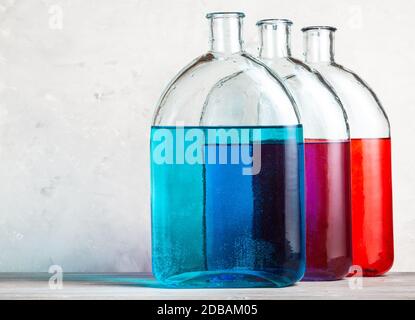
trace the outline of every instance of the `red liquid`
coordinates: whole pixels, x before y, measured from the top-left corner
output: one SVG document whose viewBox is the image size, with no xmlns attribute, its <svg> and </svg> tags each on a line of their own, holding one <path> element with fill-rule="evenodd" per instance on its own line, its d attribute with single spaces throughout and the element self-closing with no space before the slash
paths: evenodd
<svg viewBox="0 0 415 320">
<path fill-rule="evenodd" d="M 391 167 L 391 143 L 389 138 L 382 139 L 352 139 L 351 147 L 352 165 L 352 216 L 353 264 L 362 267 L 364 276 L 375 276 L 380 275 L 388 271 L 392 266 L 394 257 L 393 246 L 392 196 Z"/>
<path fill-rule="evenodd" d="M 304 280 L 337 280 L 346 276 L 352 263 L 351 230 L 350 161 L 350 142 L 332 142 L 324 140 L 305 140 L 305 147 L 306 204 L 306 222 L 307 226 L 306 239 L 306 271 Z"/>
</svg>

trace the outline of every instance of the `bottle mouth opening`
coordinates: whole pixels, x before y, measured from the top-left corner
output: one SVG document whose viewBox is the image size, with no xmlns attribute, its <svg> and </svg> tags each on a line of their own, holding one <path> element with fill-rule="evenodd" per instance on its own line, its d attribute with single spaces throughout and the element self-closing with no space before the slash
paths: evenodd
<svg viewBox="0 0 415 320">
<path fill-rule="evenodd" d="M 291 20 L 287 19 L 264 19 L 259 21 L 255 24 L 258 26 L 267 25 L 277 25 L 281 24 L 286 25 L 292 25 L 293 23 Z"/>
<path fill-rule="evenodd" d="M 206 16 L 207 19 L 224 18 L 244 18 L 245 16 L 245 14 L 241 12 L 210 12 L 212 13 L 208 13 Z"/>
<path fill-rule="evenodd" d="M 337 31 L 337 28 L 330 26 L 309 26 L 301 29 L 303 33 L 304 32 L 312 30 L 326 30 L 334 32 Z"/>
</svg>

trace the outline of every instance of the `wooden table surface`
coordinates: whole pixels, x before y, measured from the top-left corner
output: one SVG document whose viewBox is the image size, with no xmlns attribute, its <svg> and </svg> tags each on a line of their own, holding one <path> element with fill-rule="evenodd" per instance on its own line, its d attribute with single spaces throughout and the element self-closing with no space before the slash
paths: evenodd
<svg viewBox="0 0 415 320">
<path fill-rule="evenodd" d="M 87 274 L 65 274 L 62 283 L 62 288 L 55 288 L 55 281 L 50 287 L 48 274 L 4 274 L 0 275 L 0 299 L 132 299 L 201 299 L 205 300 L 214 299 L 348 299 L 415 299 L 415 273 L 390 273 L 386 276 L 374 278 L 355 278 L 338 281 L 324 282 L 301 282 L 293 286 L 285 288 L 245 289 L 170 289 L 160 288 L 149 274 L 118 274 L 114 275 L 104 274 L 97 275 Z"/>
</svg>

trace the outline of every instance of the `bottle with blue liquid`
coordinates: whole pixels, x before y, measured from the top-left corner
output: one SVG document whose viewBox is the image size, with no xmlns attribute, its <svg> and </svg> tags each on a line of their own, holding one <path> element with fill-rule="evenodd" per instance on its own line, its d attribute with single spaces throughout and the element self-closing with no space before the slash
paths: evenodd
<svg viewBox="0 0 415 320">
<path fill-rule="evenodd" d="M 174 78 L 161 97 L 153 121 L 151 132 L 151 189 L 153 274 L 165 286 L 182 288 L 225 287 L 281 287 L 293 284 L 302 278 L 305 268 L 304 169 L 303 133 L 295 103 L 279 77 L 267 67 L 244 51 L 241 30 L 244 13 L 212 13 L 207 15 L 210 26 L 210 50 L 193 61 Z"/>
</svg>

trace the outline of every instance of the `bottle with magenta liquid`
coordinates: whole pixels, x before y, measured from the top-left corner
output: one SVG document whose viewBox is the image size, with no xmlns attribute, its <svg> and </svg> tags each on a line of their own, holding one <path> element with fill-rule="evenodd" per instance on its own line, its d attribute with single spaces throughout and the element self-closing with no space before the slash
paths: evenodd
<svg viewBox="0 0 415 320">
<path fill-rule="evenodd" d="M 210 31 L 210 48 L 207 53 L 195 59 L 178 74 L 163 93 L 154 116 L 151 132 L 151 188 L 153 273 L 160 282 L 168 287 L 191 288 L 214 287 L 281 287 L 291 285 L 302 278 L 305 268 L 304 173 L 303 130 L 294 100 L 278 76 L 266 66 L 244 51 L 242 36 L 243 13 L 212 13 L 207 15 Z"/>
<path fill-rule="evenodd" d="M 338 97 L 331 87 L 320 74 L 305 64 L 291 56 L 291 21 L 284 19 L 266 19 L 258 22 L 260 40 L 259 57 L 264 63 L 277 72 L 291 93 L 298 107 L 304 128 L 305 145 L 306 225 L 306 271 L 304 280 L 337 280 L 346 276 L 352 263 L 351 242 L 350 156 L 350 139 L 346 113 Z"/>
<path fill-rule="evenodd" d="M 306 63 L 317 69 L 333 87 L 341 100 L 348 115 L 351 136 L 352 204 L 352 240 L 353 262 L 356 272 L 363 272 L 363 276 L 377 276 L 386 273 L 392 266 L 394 257 L 393 242 L 391 161 L 390 125 L 386 114 L 373 90 L 356 74 L 336 63 L 334 59 L 334 37 L 336 29 L 332 27 L 320 26 L 303 28 L 304 35 L 305 57 Z"/>
</svg>

